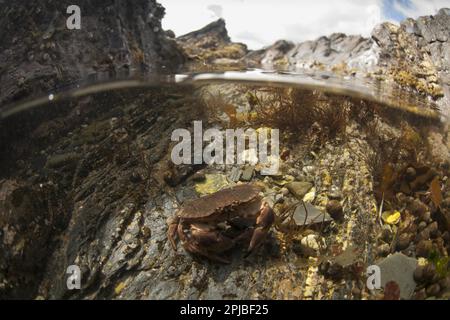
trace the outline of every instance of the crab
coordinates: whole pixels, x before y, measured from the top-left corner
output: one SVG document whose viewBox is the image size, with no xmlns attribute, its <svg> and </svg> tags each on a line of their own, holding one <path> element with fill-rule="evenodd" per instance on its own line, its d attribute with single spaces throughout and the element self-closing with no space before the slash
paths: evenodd
<svg viewBox="0 0 450 320">
<path fill-rule="evenodd" d="M 185 250 L 191 253 L 203 256 L 214 261 L 229 263 L 228 259 L 221 255 L 242 242 L 249 241 L 246 256 L 255 251 L 263 242 L 269 230 L 275 219 L 274 213 L 266 201 L 265 203 L 259 194 L 259 188 L 250 184 L 242 184 L 187 202 L 177 211 L 176 215 L 168 220 L 168 238 L 175 252 L 177 247 L 176 240 L 177 235 L 181 241 Z"/>
</svg>

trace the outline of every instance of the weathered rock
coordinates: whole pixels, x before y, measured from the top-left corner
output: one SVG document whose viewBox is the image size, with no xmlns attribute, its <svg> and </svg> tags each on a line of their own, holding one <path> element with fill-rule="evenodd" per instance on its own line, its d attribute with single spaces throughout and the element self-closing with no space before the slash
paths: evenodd
<svg viewBox="0 0 450 320">
<path fill-rule="evenodd" d="M 373 42 L 360 36 L 348 36 L 341 33 L 337 33 L 327 37 L 322 37 L 314 41 L 307 41 L 302 43 L 296 44 L 286 41 L 279 41 L 272 45 L 262 50 L 250 53 L 246 58 L 247 62 L 251 65 L 260 65 L 266 68 L 278 67 L 289 69 L 305 69 L 321 67 L 343 71 L 347 71 L 353 68 L 368 69 L 376 65 L 377 59 L 377 52 Z"/>
<path fill-rule="evenodd" d="M 76 3 L 82 8 L 82 30 L 70 30 L 66 28 L 66 8 L 74 3 L 67 0 L 61 1 L 45 0 L 38 3 L 13 4 L 9 2 L 2 4 L 2 12 L 8 12 L 0 17 L 1 35 L 0 59 L 2 91 L 0 95 L 0 104 L 4 104 L 16 100 L 44 93 L 86 78 L 95 74 L 107 78 L 116 74 L 128 73 L 132 69 L 145 69 L 152 72 L 163 71 L 174 71 L 182 64 L 185 58 L 173 39 L 167 37 L 161 27 L 161 20 L 164 15 L 164 8 L 154 0 L 137 0 L 130 7 L 124 2 L 107 1 L 101 4 L 91 0 L 81 0 Z"/>
<path fill-rule="evenodd" d="M 401 23 L 400 27 L 389 23 L 384 23 L 375 28 L 372 33 L 372 37 L 377 43 L 380 49 L 380 64 L 386 64 L 393 72 L 394 80 L 403 86 L 412 88 L 422 93 L 430 95 L 435 98 L 441 97 L 446 94 L 445 100 L 448 102 L 448 86 L 449 84 L 450 58 L 445 55 L 449 46 L 448 27 L 445 26 L 450 23 L 450 19 L 448 13 L 448 9 L 442 9 L 434 16 L 427 16 L 421 17 L 416 20 L 411 19 L 407 19 Z M 440 77 L 442 88 L 436 81 L 437 77 Z"/>
<path fill-rule="evenodd" d="M 230 39 L 223 18 L 211 23 L 199 30 L 181 36 L 176 39 L 177 43 L 182 47 L 185 53 L 190 59 L 194 61 L 196 60 L 202 64 L 209 63 L 211 68 L 215 63 L 223 67 L 224 65 L 237 63 L 248 51 L 246 45 L 239 43 L 233 43 Z M 198 69 L 200 67 L 194 64 L 194 68 Z"/>
<path fill-rule="evenodd" d="M 448 28 L 450 22 L 449 9 L 443 8 L 436 15 L 420 17 L 416 20 L 408 18 L 399 26 L 388 22 L 380 24 L 373 29 L 370 39 L 338 33 L 327 37 L 321 37 L 313 41 L 307 41 L 297 44 L 282 40 L 261 50 L 250 52 L 244 59 L 247 65 L 254 67 L 273 68 L 285 70 L 301 70 L 305 69 L 326 70 L 342 75 L 357 74 L 373 74 L 375 78 L 389 79 L 404 87 L 440 100 L 439 104 L 443 107 L 445 113 L 450 114 L 449 104 L 450 100 L 450 39 Z"/>
</svg>

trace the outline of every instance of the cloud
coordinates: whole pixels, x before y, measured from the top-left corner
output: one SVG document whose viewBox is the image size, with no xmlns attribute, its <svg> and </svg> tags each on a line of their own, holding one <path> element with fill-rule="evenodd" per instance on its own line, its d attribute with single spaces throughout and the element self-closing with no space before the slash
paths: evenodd
<svg viewBox="0 0 450 320">
<path fill-rule="evenodd" d="M 367 0 L 363 1 L 347 0 L 219 0 L 196 0 L 192 1 L 180 0 L 159 0 L 166 9 L 166 16 L 163 20 L 163 28 L 172 29 L 178 36 L 198 29 L 220 17 L 225 19 L 230 37 L 233 41 L 246 43 L 252 49 L 257 49 L 271 44 L 280 39 L 284 39 L 297 42 L 315 39 L 323 35 L 339 32 L 368 36 L 375 25 L 387 20 L 398 22 L 402 17 L 409 16 L 416 17 L 420 15 L 435 14 L 440 7 L 450 6 L 450 0 Z"/>
<path fill-rule="evenodd" d="M 214 5 L 211 5 L 207 6 L 207 10 L 208 9 L 214 14 L 213 18 L 214 17 L 218 19 L 223 17 L 223 10 L 222 6 L 213 4 Z"/>
<path fill-rule="evenodd" d="M 449 8 L 450 6 L 450 0 L 419 0 L 397 1 L 394 0 L 394 7 L 397 11 L 402 13 L 405 17 L 409 17 L 416 18 L 420 16 L 429 15 L 433 15 L 437 13 L 439 9 L 446 7 Z"/>
</svg>

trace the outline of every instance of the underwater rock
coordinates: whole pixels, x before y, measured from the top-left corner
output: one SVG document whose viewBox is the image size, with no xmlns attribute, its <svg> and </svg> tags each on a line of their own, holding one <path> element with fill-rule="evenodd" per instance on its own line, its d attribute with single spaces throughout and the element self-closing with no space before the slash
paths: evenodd
<svg viewBox="0 0 450 320">
<path fill-rule="evenodd" d="M 195 182 L 202 182 L 206 180 L 206 175 L 202 172 L 197 172 L 191 176 L 191 180 Z"/>
<path fill-rule="evenodd" d="M 37 157 L 31 157 L 31 164 L 21 163 L 22 171 L 12 171 L 11 175 L 29 175 L 30 181 L 22 184 L 39 194 L 31 203 L 46 209 L 35 216 L 44 224 L 61 227 L 64 231 L 47 234 L 48 228 L 32 230 L 27 235 L 37 238 L 36 245 L 52 252 L 52 258 L 41 261 L 45 272 L 41 283 L 34 283 L 21 292 L 24 286 L 11 283 L 18 290 L 14 296 L 33 298 L 39 284 L 38 297 L 50 298 L 97 299 L 114 298 L 127 299 L 267 299 L 308 297 L 304 284 L 312 284 L 316 293 L 309 295 L 314 298 L 348 297 L 351 287 L 327 282 L 317 275 L 316 259 L 309 259 L 304 265 L 298 266 L 298 258 L 289 251 L 290 230 L 272 229 L 257 253 L 245 259 L 240 251 L 233 252 L 233 263 L 224 267 L 191 256 L 180 244 L 175 252 L 167 240 L 167 219 L 171 218 L 184 201 L 219 190 L 241 179 L 242 167 L 230 175 L 231 167 L 209 168 L 205 177 L 192 175 L 198 168 L 186 167 L 174 171 L 167 165 L 170 133 L 181 126 L 177 116 L 187 123 L 196 117 L 197 103 L 164 103 L 169 98 L 147 88 L 134 95 L 130 102 L 112 92 L 107 95 L 114 101 L 106 103 L 107 117 L 101 112 L 80 118 L 89 118 L 95 126 L 105 117 L 108 130 L 86 141 L 84 136 L 89 126 L 68 135 L 56 133 L 58 140 L 38 148 Z M 294 235 L 297 247 L 305 256 L 332 255 L 326 272 L 331 279 L 341 279 L 356 260 L 373 261 L 377 246 L 374 239 L 386 241 L 378 252 L 388 255 L 395 226 L 376 227 L 376 207 L 371 172 L 367 171 L 370 151 L 377 151 L 354 129 L 349 136 L 337 146 L 318 150 L 313 163 L 303 164 L 303 172 L 309 181 L 317 181 L 317 189 L 308 181 L 297 191 L 296 198 L 314 200 L 322 206 L 326 205 L 328 189 L 334 184 L 343 192 L 333 200 L 345 200 L 348 218 L 342 224 L 330 223 L 324 227 L 320 234 Z M 295 205 L 294 222 L 301 227 L 308 215 L 307 223 L 331 221 L 331 217 L 320 208 L 309 203 L 296 205 L 296 199 L 285 191 L 295 194 L 286 186 L 295 179 L 301 180 L 298 166 L 286 175 L 264 179 L 256 174 L 252 179 L 264 184 L 266 197 L 270 196 L 281 211 Z M 185 49 L 192 60 L 209 59 L 213 61 L 220 59 L 240 60 L 244 50 L 243 46 L 230 44 L 223 21 L 209 28 L 210 42 L 199 33 L 176 40 L 186 44 Z M 313 55 L 324 56 L 324 60 L 339 61 L 338 54 L 347 59 L 343 52 L 335 52 L 334 44 L 354 44 L 361 55 L 354 55 L 356 65 L 375 57 L 376 44 L 371 40 L 337 34 L 327 39 L 321 38 Z M 398 283 L 402 295 L 411 291 L 410 278 L 413 260 L 395 255 L 385 259 L 381 264 L 393 279 L 382 279 Z M 68 264 L 78 264 L 82 270 L 83 288 L 79 291 L 67 291 L 65 270 Z M 57 186 L 58 201 L 45 203 L 50 192 L 43 193 L 38 187 L 41 181 L 62 181 L 66 187 Z M 279 42 L 276 48 L 280 58 L 274 58 L 281 67 L 286 61 L 284 56 L 298 47 L 287 42 Z M 66 161 L 58 161 L 41 172 L 47 160 L 56 155 L 81 154 Z M 435 234 L 429 216 L 423 226 L 423 241 Z M 288 166 L 306 155 L 292 147 L 289 157 L 293 161 Z M 123 131 L 129 141 L 122 145 L 110 137 Z M 15 234 L 2 231 L 2 241 L 14 239 Z M 353 73 L 343 65 L 333 67 L 336 72 Z M 431 213 L 424 203 L 417 211 L 417 217 L 423 217 L 422 211 Z M 67 223 L 51 220 L 63 216 L 70 211 Z M 70 165 L 76 172 L 52 170 Z M 45 246 L 54 240 L 58 245 L 54 252 Z M 34 248 L 31 238 L 25 238 L 25 248 Z M 231 85 L 227 95 L 237 95 L 236 86 Z M 419 72 L 428 74 L 430 67 L 427 63 Z M 160 37 L 146 28 L 145 36 Z M 0 287 L 0 296 L 12 293 Z M 110 62 L 100 66 L 100 71 L 116 62 Z M 162 183 L 161 175 L 167 177 L 170 184 Z M 173 93 L 169 100 L 176 100 L 180 93 Z M 189 46 L 205 51 L 189 52 Z M 322 179 L 323 167 L 330 178 Z M 21 248 L 14 245 L 1 253 Z M 33 62 L 41 57 L 41 53 L 35 53 Z M 354 135 L 358 135 L 357 143 L 348 150 L 355 140 Z M 118 1 L 110 9 L 114 14 Z M 56 33 L 50 31 L 48 37 L 54 38 Z M 96 109 L 102 107 L 93 100 Z M 410 239 L 405 236 L 405 243 L 410 244 Z M 132 23 L 126 19 L 125 28 Z M 316 61 L 314 68 L 322 68 Z M 56 62 L 50 53 L 50 62 Z M 138 172 L 142 179 L 135 179 Z M 150 16 L 147 24 L 153 24 Z"/>
<path fill-rule="evenodd" d="M 437 283 L 431 285 L 426 288 L 426 294 L 429 296 L 437 296 L 439 293 L 441 289 L 439 284 Z"/>
<path fill-rule="evenodd" d="M 411 235 L 407 233 L 403 233 L 399 235 L 399 236 L 396 243 L 396 248 L 399 252 L 400 251 L 407 249 L 410 245 L 412 239 L 412 235 Z"/>
<path fill-rule="evenodd" d="M 225 175 L 219 174 L 205 174 L 205 179 L 202 180 L 196 183 L 195 188 L 195 189 L 199 194 L 203 195 L 212 194 L 229 185 L 229 183 Z"/>
<path fill-rule="evenodd" d="M 229 180 L 233 182 L 237 182 L 241 179 L 242 171 L 239 167 L 233 167 L 231 170 L 229 175 L 228 176 Z"/>
<path fill-rule="evenodd" d="M 311 183 L 307 182 L 291 182 L 287 184 L 286 183 L 286 187 L 297 199 L 302 200 L 305 195 L 310 191 L 313 186 Z"/>
<path fill-rule="evenodd" d="M 251 180 L 253 176 L 254 172 L 254 166 L 248 165 L 246 166 L 245 166 L 242 172 L 242 174 L 240 178 L 241 181 L 245 181 L 247 182 Z"/>
<path fill-rule="evenodd" d="M 430 282 L 435 278 L 436 274 L 436 266 L 432 263 L 428 263 L 423 267 L 422 276 L 422 281 L 426 282 Z"/>
<path fill-rule="evenodd" d="M 416 247 L 416 254 L 419 258 L 420 257 L 428 258 L 430 254 L 433 249 L 433 244 L 431 240 L 423 240 L 419 242 Z"/>
<path fill-rule="evenodd" d="M 377 255 L 381 257 L 386 257 L 390 252 L 390 248 L 389 244 L 385 243 L 383 244 L 381 244 L 377 249 Z"/>
<path fill-rule="evenodd" d="M 311 256 L 315 257 L 319 256 L 320 252 L 326 247 L 326 245 L 323 238 L 316 234 L 311 234 L 302 238 L 300 242 L 301 248 L 301 253 L 305 256 Z"/>
<path fill-rule="evenodd" d="M 390 281 L 395 281 L 398 285 L 400 289 L 400 295 L 402 299 L 406 299 L 410 298 L 413 293 L 416 286 L 413 275 L 417 265 L 417 260 L 408 257 L 400 253 L 396 253 L 384 259 L 380 262 L 378 264 L 381 270 L 381 283 L 383 288 Z"/>
<path fill-rule="evenodd" d="M 342 221 L 344 217 L 343 209 L 342 205 L 339 201 L 335 200 L 331 200 L 327 202 L 326 209 L 328 213 L 334 220 L 338 221 Z"/>
<path fill-rule="evenodd" d="M 390 281 L 384 285 L 384 296 L 383 300 L 400 300 L 400 288 L 398 284 L 394 281 Z"/>
<path fill-rule="evenodd" d="M 36 188 L 23 181 L 7 180 L 0 180 L 0 273 L 9 275 L 0 286 L 0 298 L 26 297 L 30 298 L 35 294 L 36 286 L 42 276 L 45 266 L 45 262 L 51 252 L 52 246 L 51 238 L 64 216 L 53 216 L 47 207 L 52 205 L 49 198 L 45 196 L 45 189 Z"/>
<path fill-rule="evenodd" d="M 297 226 L 309 225 L 318 224 L 323 222 L 326 223 L 332 220 L 331 219 L 330 216 L 325 212 L 309 203 L 305 203 L 304 205 L 302 204 L 297 205 L 293 215 L 293 218 Z"/>
<path fill-rule="evenodd" d="M 337 187 L 333 186 L 332 185 L 331 190 L 328 194 L 328 198 L 332 200 L 342 200 L 343 196 L 342 193 Z"/>
</svg>

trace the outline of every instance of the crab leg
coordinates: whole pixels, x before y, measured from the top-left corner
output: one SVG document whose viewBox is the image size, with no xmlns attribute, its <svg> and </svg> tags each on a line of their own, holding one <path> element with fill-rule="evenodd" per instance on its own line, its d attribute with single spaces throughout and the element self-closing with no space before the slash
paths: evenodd
<svg viewBox="0 0 450 320">
<path fill-rule="evenodd" d="M 228 237 L 224 235 L 219 231 L 210 226 L 202 224 L 192 224 L 190 230 L 193 240 L 203 247 L 210 251 L 222 252 L 226 251 L 230 249 L 235 245 L 235 241 Z"/>
<path fill-rule="evenodd" d="M 191 253 L 201 255 L 215 261 L 223 263 L 230 263 L 230 261 L 214 253 L 214 251 L 221 252 L 225 251 L 234 246 L 234 242 L 230 239 L 224 236 L 219 232 L 206 225 L 194 224 L 190 226 L 190 234 L 192 236 L 188 238 L 184 232 L 182 223 L 178 225 L 178 235 L 183 244 L 185 250 Z"/>
<path fill-rule="evenodd" d="M 179 220 L 181 220 L 177 217 L 173 218 L 170 218 L 168 222 L 168 230 L 167 235 L 173 249 L 174 250 L 176 251 L 177 247 L 175 239 L 177 234 L 177 229 L 179 225 Z"/>
<path fill-rule="evenodd" d="M 275 216 L 273 211 L 268 204 L 264 202 L 261 206 L 261 210 L 260 210 L 256 220 L 256 227 L 253 232 L 248 249 L 247 248 L 248 255 L 258 247 L 261 245 L 269 230 L 275 219 Z"/>
</svg>

